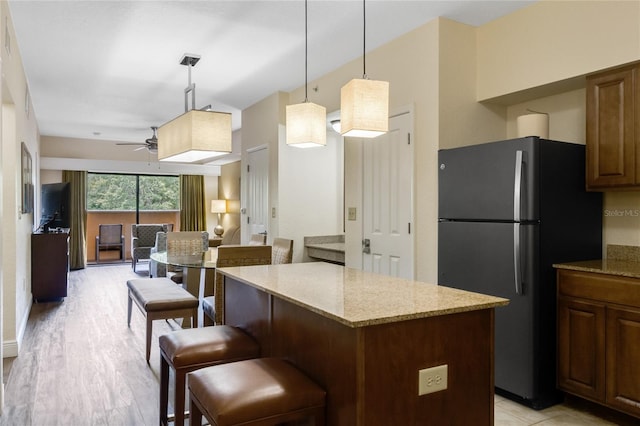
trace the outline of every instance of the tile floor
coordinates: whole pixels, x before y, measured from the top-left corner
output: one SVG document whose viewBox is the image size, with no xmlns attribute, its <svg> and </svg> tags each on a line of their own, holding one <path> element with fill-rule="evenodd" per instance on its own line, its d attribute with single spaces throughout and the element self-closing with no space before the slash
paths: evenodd
<svg viewBox="0 0 640 426">
<path fill-rule="evenodd" d="M 538 411 L 529 408 L 500 396 L 496 394 L 495 401 L 494 424 L 502 426 L 575 426 L 608 425 L 630 426 L 635 425 L 640 425 L 640 419 L 633 418 L 576 398 L 566 397 L 566 402 Z"/>
</svg>

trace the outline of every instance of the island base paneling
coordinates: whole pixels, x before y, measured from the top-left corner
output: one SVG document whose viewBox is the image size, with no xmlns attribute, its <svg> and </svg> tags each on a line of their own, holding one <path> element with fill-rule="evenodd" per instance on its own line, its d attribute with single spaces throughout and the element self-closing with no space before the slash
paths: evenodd
<svg viewBox="0 0 640 426">
<path fill-rule="evenodd" d="M 388 424 L 417 425 L 430 424 L 467 425 L 493 425 L 493 343 L 494 308 L 360 327 L 352 327 L 283 299 L 276 297 L 229 277 L 225 277 L 225 323 L 242 327 L 260 342 L 263 356 L 281 357 L 289 360 L 327 390 L 327 425 L 365 425 Z M 448 364 L 448 389 L 418 397 L 418 370 L 443 364 Z"/>
</svg>

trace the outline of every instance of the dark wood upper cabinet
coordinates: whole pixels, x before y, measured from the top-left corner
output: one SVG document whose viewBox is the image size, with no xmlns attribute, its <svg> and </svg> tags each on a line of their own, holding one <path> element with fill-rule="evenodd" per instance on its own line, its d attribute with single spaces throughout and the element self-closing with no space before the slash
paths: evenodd
<svg viewBox="0 0 640 426">
<path fill-rule="evenodd" d="M 638 80 L 640 76 L 640 63 L 592 75 L 587 77 L 587 180 L 586 185 L 588 190 L 627 189 L 640 189 L 640 85 Z"/>
</svg>

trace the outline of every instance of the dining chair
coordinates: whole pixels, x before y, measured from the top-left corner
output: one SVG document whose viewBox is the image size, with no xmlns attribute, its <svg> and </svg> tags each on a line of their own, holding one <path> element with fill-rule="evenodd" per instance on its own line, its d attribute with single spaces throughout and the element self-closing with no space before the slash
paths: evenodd
<svg viewBox="0 0 640 426">
<path fill-rule="evenodd" d="M 124 235 L 122 234 L 123 224 L 99 224 L 98 236 L 96 236 L 95 253 L 95 259 L 98 264 L 100 260 L 100 252 L 103 251 L 119 250 L 119 259 L 124 262 L 124 255 L 125 251 L 124 242 Z"/>
<path fill-rule="evenodd" d="M 292 263 L 293 249 L 293 239 L 274 238 L 272 245 L 272 264 L 287 264 Z"/>
<path fill-rule="evenodd" d="M 215 280 L 205 280 L 204 299 L 202 303 L 204 314 L 204 325 L 223 324 L 224 314 L 223 310 L 224 288 L 222 284 L 222 275 L 216 269 L 221 268 L 239 266 L 267 265 L 271 264 L 272 254 L 272 250 L 271 246 L 226 246 L 222 245 L 217 248 L 217 254 Z"/>
</svg>

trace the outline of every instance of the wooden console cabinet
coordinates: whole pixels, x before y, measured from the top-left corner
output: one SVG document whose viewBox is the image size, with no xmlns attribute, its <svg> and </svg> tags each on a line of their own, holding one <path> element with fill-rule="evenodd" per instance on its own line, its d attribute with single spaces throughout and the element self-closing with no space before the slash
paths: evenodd
<svg viewBox="0 0 640 426">
<path fill-rule="evenodd" d="M 63 298 L 67 296 L 68 275 L 69 267 L 69 232 L 62 232 L 60 233 L 33 233 L 31 239 L 31 288 L 33 300 L 37 302 L 41 301 L 56 300 Z"/>
<path fill-rule="evenodd" d="M 640 279 L 579 271 L 558 270 L 558 387 L 567 392 L 599 403 L 636 417 L 640 417 L 640 370 L 637 366 L 640 359 Z"/>
</svg>

